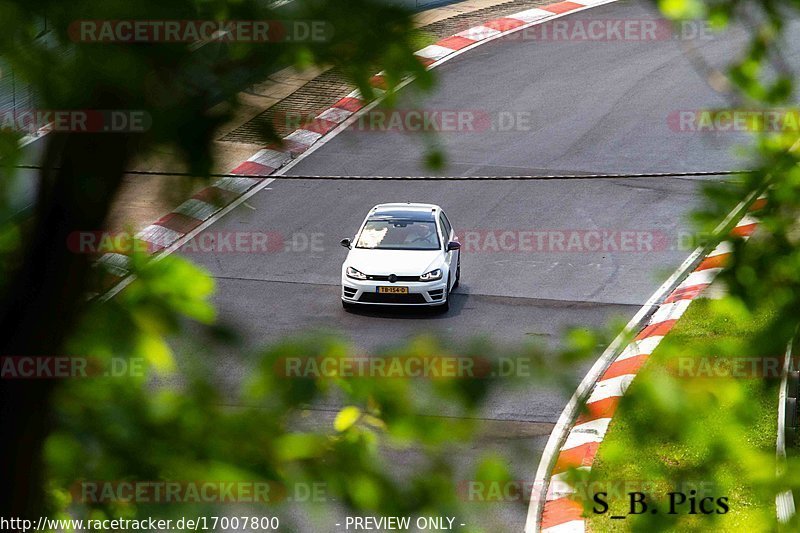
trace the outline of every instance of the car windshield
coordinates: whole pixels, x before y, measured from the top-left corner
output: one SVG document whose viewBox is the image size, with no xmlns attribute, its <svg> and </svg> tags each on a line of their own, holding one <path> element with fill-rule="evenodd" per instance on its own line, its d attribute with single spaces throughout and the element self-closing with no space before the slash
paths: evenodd
<svg viewBox="0 0 800 533">
<path fill-rule="evenodd" d="M 434 221 L 405 220 L 394 219 L 390 220 L 368 220 L 363 229 L 356 244 L 356 248 L 375 249 L 418 250 L 436 250 L 440 248 L 440 244 L 435 223 Z"/>
</svg>

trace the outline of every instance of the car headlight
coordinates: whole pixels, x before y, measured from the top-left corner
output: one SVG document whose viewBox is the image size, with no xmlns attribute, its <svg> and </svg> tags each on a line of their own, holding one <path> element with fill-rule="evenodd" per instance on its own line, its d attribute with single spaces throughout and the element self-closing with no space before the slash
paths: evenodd
<svg viewBox="0 0 800 533">
<path fill-rule="evenodd" d="M 347 277 L 354 278 L 352 279 L 366 280 L 367 276 L 353 267 L 347 267 L 346 272 Z"/>
<path fill-rule="evenodd" d="M 429 281 L 434 281 L 438 280 L 442 278 L 442 269 L 435 269 L 420 276 L 420 281 L 428 282 Z"/>
</svg>

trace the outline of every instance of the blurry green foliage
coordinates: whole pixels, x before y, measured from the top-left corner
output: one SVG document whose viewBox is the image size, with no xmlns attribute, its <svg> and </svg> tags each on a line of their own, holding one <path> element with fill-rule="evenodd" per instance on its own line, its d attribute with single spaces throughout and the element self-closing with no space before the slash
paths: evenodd
<svg viewBox="0 0 800 533">
<path fill-rule="evenodd" d="M 782 360 L 786 344 L 794 336 L 800 317 L 800 255 L 797 236 L 800 213 L 800 170 L 797 159 L 800 137 L 795 129 L 755 132 L 749 154 L 754 172 L 737 179 L 705 185 L 706 202 L 695 215 L 699 234 L 713 234 L 713 229 L 738 203 L 754 194 L 765 193 L 768 205 L 757 213 L 762 225 L 752 239 L 733 238 L 734 258 L 718 279 L 729 294 L 719 301 L 695 301 L 676 328 L 658 348 L 622 400 L 592 472 L 573 471 L 571 475 L 576 487 L 610 487 L 648 483 L 649 502 L 661 511 L 657 514 L 646 513 L 616 524 L 608 515 L 628 513 L 627 494 L 611 498 L 611 509 L 607 516 L 594 515 L 592 498 L 581 500 L 594 530 L 671 531 L 741 530 L 754 531 L 797 530 L 799 519 L 795 515 L 790 524 L 778 525 L 774 497 L 789 488 L 800 494 L 800 463 L 791 454 L 786 475 L 776 477 L 775 444 L 777 427 L 778 387 L 775 378 L 695 378 L 675 373 L 676 360 L 759 356 Z M 707 17 L 718 29 L 737 22 L 749 31 L 750 43 L 741 57 L 733 58 L 726 73 L 731 86 L 731 108 L 754 110 L 797 109 L 796 78 L 784 56 L 784 43 L 795 36 L 785 33 L 787 18 L 797 16 L 798 3 L 778 1 L 748 2 L 731 1 L 663 0 L 657 2 L 666 16 L 673 18 Z M 668 491 L 688 491 L 693 488 L 710 496 L 729 496 L 730 513 L 707 515 L 665 515 Z M 730 237 L 725 233 L 713 235 L 711 246 Z"/>
<path fill-rule="evenodd" d="M 215 312 L 208 299 L 214 287 L 207 274 L 177 257 L 154 262 L 133 258 L 137 280 L 111 301 L 85 306 L 64 352 L 90 356 L 109 363 L 114 358 L 146 361 L 147 373 L 120 378 L 102 377 L 61 382 L 51 398 L 53 427 L 44 445 L 48 510 L 65 516 L 128 517 L 192 512 L 191 504 L 178 509 L 118 502 L 80 502 L 73 488 L 83 480 L 265 480 L 284 487 L 299 482 L 325 482 L 330 498 L 318 503 L 327 513 L 340 508 L 380 514 L 458 514 L 463 503 L 456 496 L 457 459 L 449 453 L 452 444 L 470 442 L 478 429 L 473 417 L 494 387 L 508 387 L 506 379 L 379 380 L 330 378 L 302 380 L 280 378 L 274 366 L 281 357 L 346 356 L 353 349 L 338 338 L 321 336 L 290 339 L 252 354 L 253 366 L 232 399 L 217 387 L 213 362 L 237 345 L 214 342 L 231 337 L 214 328 Z M 68 27 L 79 19 L 285 19 L 256 1 L 4 0 L 0 2 L 0 54 L 36 89 L 42 109 L 144 109 L 157 118 L 149 132 L 119 139 L 125 157 L 132 158 L 166 146 L 177 149 L 189 171 L 203 178 L 210 172 L 213 134 L 235 111 L 237 93 L 283 65 L 338 65 L 368 98 L 374 95 L 368 79 L 378 70 L 385 70 L 389 106 L 396 101 L 395 86 L 412 74 L 424 89 L 434 81 L 412 54 L 420 38 L 404 10 L 369 0 L 336 1 L 296 0 L 289 18 L 326 20 L 336 29 L 330 42 L 206 45 L 196 53 L 183 44 L 93 45 L 71 42 Z M 726 310 L 734 324 L 760 309 L 768 309 L 751 338 L 783 342 L 794 330 L 800 310 L 800 267 L 796 231 L 800 185 L 796 156 L 789 151 L 798 135 L 791 133 L 759 137 L 754 155 L 758 172 L 726 186 L 708 186 L 709 203 L 698 217 L 702 229 L 716 223 L 743 197 L 770 184 L 763 236 L 737 248 L 736 260 L 724 278 L 732 292 Z M 755 489 L 759 502 L 768 502 L 778 488 L 760 438 L 745 448 L 738 439 L 758 428 L 770 429 L 763 414 L 769 402 L 753 402 L 770 391 L 734 383 L 684 394 L 677 384 L 662 376 L 637 383 L 637 401 L 658 407 L 659 417 L 630 425 L 631 436 L 669 443 L 688 470 L 679 475 L 700 475 Z M 751 107 L 792 104 L 795 77 L 782 66 L 783 12 L 797 3 L 769 1 L 748 4 L 760 9 L 748 53 L 727 72 L 741 102 Z M 559 355 L 524 346 L 512 353 L 478 342 L 459 347 L 461 353 L 495 359 L 499 355 L 529 358 L 535 375 L 566 384 L 575 362 L 596 352 L 598 336 L 577 331 L 568 337 Z M 672 18 L 708 16 L 718 28 L 741 18 L 744 1 L 661 0 L 658 5 Z M 1 217 L 0 230 L 0 279 L 9 280 L 29 242 L 28 220 Z M 187 329 L 187 319 L 218 336 L 199 345 L 215 357 L 177 358 L 169 341 L 198 335 Z M 490 453 L 472 475 L 478 480 L 508 481 L 510 475 L 505 460 Z M 686 424 L 686 412 L 702 400 L 725 407 L 715 425 Z M 388 355 L 447 354 L 452 347 L 438 339 L 422 338 Z M 399 479 L 391 460 L 391 450 L 419 449 L 420 460 Z M 308 410 L 332 397 L 345 407 L 314 428 Z M 641 463 L 634 475 L 673 482 L 676 469 Z M 113 191 L 90 184 L 79 189 L 100 205 L 110 205 Z M 16 162 L 15 137 L 0 136 L 0 155 L 5 166 Z M 6 214 L 10 179 L 0 182 L 0 209 Z M 433 148 L 427 160 L 434 169 L 443 165 L 445 154 Z M 36 39 L 46 18 L 52 41 L 47 47 Z M 299 521 L 286 501 L 275 510 Z M 197 504 L 198 514 L 228 512 Z M 648 520 L 644 527 L 655 529 L 672 525 Z M 449 417 L 428 416 L 445 408 Z M 55 148 L 49 163 L 64 155 Z"/>
</svg>

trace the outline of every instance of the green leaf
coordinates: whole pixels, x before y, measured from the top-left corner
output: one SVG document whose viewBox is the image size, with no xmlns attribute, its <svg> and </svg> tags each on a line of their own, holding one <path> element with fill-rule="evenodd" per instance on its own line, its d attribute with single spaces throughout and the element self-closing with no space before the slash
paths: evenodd
<svg viewBox="0 0 800 533">
<path fill-rule="evenodd" d="M 666 17 L 674 20 L 681 19 L 696 19 L 704 17 L 706 9 L 703 3 L 698 0 L 659 0 L 659 8 Z"/>
<path fill-rule="evenodd" d="M 337 415 L 334 422 L 334 427 L 336 431 L 343 432 L 347 430 L 355 424 L 359 419 L 361 415 L 361 410 L 358 408 L 353 406 L 349 406 L 342 409 Z"/>
<path fill-rule="evenodd" d="M 163 373 L 173 372 L 175 368 L 175 364 L 172 352 L 169 346 L 161 336 L 149 334 L 144 334 L 139 337 L 138 351 L 148 362 L 156 370 Z"/>
<path fill-rule="evenodd" d="M 282 436 L 276 439 L 275 446 L 276 453 L 281 460 L 286 461 L 291 461 L 314 458 L 320 456 L 324 451 L 326 440 L 322 436 L 313 434 L 291 433 Z"/>
</svg>

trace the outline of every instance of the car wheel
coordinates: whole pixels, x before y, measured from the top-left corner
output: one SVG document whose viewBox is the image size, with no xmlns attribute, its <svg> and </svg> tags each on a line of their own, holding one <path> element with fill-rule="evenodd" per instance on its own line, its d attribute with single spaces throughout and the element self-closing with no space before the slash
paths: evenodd
<svg viewBox="0 0 800 533">
<path fill-rule="evenodd" d="M 356 305 L 352 303 L 342 300 L 342 306 L 345 311 L 351 311 L 355 309 Z"/>
<path fill-rule="evenodd" d="M 453 290 L 459 286 L 460 280 L 460 255 L 457 263 L 457 267 L 455 281 L 453 286 Z"/>
</svg>

